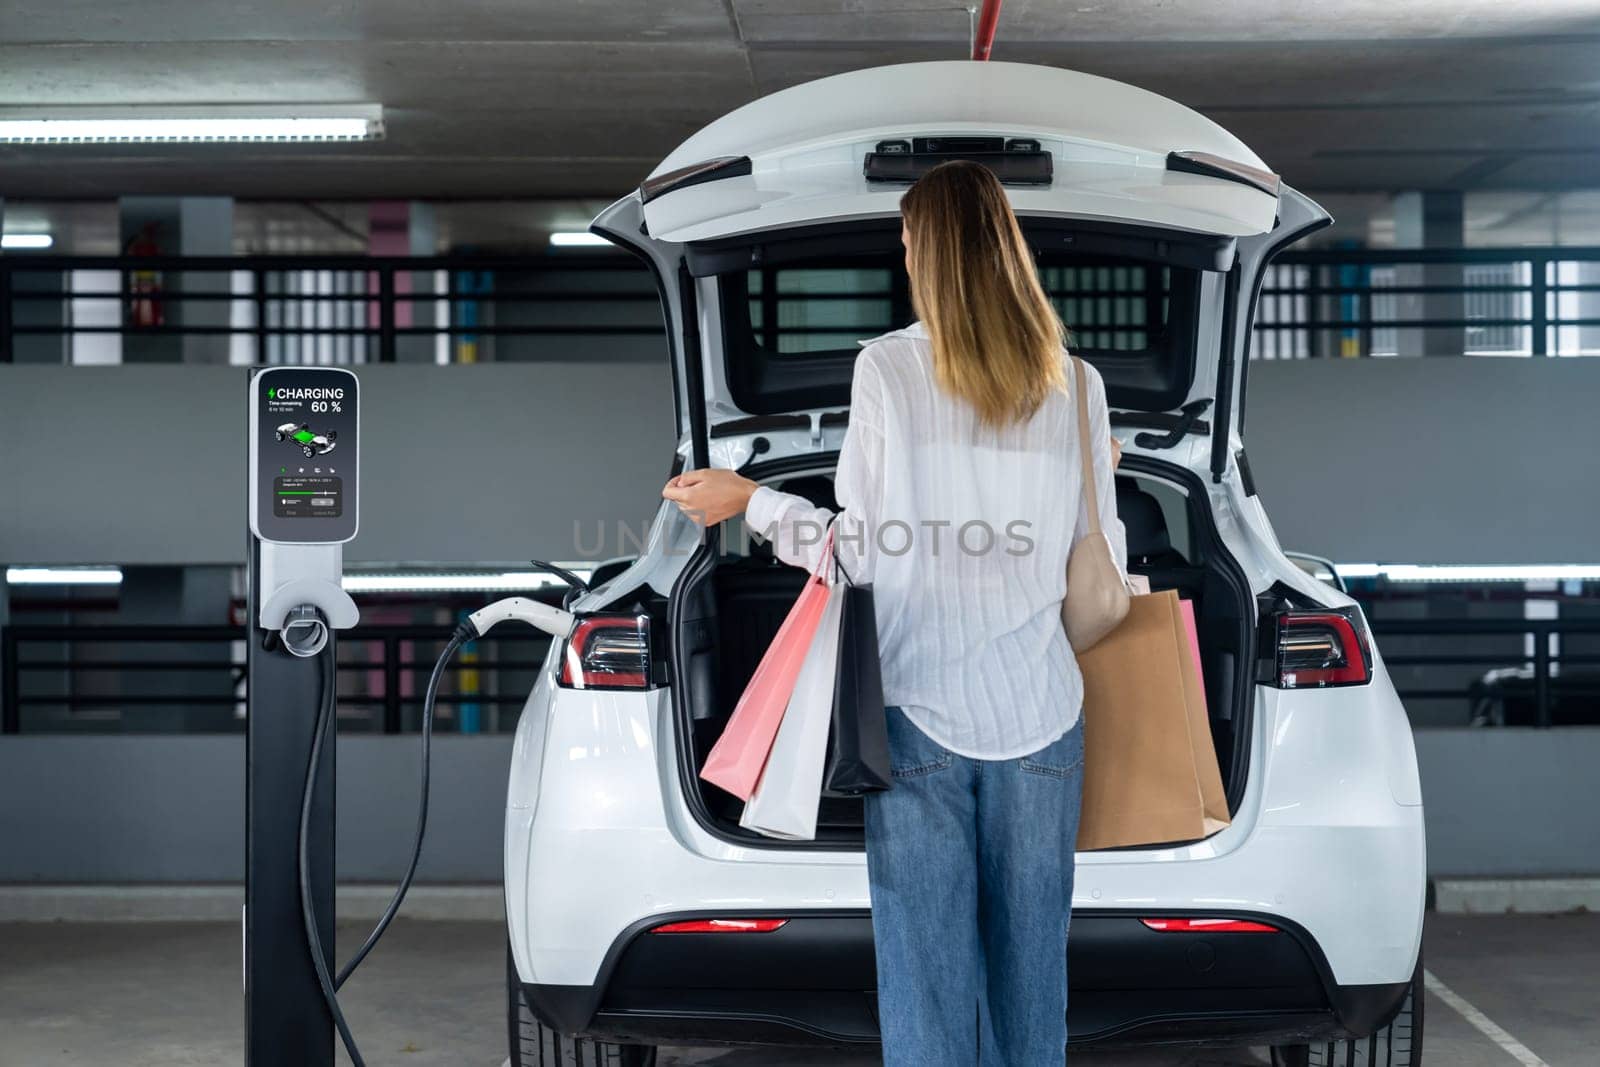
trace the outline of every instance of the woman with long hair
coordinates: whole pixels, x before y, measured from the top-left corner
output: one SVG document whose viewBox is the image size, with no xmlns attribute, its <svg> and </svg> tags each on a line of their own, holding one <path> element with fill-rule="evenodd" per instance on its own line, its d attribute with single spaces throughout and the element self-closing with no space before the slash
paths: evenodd
<svg viewBox="0 0 1600 1067">
<path fill-rule="evenodd" d="M 1039 281 L 1032 257 L 1000 182 L 981 164 L 953 161 L 930 170 L 902 198 L 903 239 L 917 323 L 868 343 L 855 362 L 849 426 L 836 471 L 837 515 L 724 470 L 694 470 L 671 479 L 662 494 L 701 521 L 718 522 L 741 513 L 787 563 L 815 567 L 831 523 L 843 566 L 874 584 L 894 787 L 866 797 L 866 836 L 884 1060 L 890 1067 L 935 1064 L 1060 1065 L 1066 1053 L 1066 952 L 1082 781 L 1081 675 L 1060 620 L 1068 553 L 1089 530 L 1064 329 Z M 1114 453 L 1102 380 L 1087 367 L 1089 426 L 1102 524 L 1120 568 L 1126 569 L 1125 537 L 1115 512 Z"/>
</svg>

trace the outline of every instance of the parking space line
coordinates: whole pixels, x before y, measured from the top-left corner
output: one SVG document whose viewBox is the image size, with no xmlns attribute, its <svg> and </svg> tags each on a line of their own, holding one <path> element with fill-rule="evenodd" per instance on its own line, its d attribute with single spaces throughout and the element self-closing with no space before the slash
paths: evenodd
<svg viewBox="0 0 1600 1067">
<path fill-rule="evenodd" d="M 1544 1060 L 1518 1041 L 1476 1008 L 1440 981 L 1432 972 L 1424 969 L 1424 988 L 1433 993 L 1459 1014 L 1469 1023 L 1525 1067 L 1551 1067 Z"/>
</svg>

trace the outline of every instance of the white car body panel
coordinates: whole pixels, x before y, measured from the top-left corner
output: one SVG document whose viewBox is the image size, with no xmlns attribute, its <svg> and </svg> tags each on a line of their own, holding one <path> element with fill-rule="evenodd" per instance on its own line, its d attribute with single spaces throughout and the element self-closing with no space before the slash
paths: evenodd
<svg viewBox="0 0 1600 1067">
<path fill-rule="evenodd" d="M 955 62 L 905 65 L 843 75 L 772 95 L 709 125 L 661 163 L 656 175 L 719 156 L 750 156 L 753 173 L 669 191 L 645 205 L 635 192 L 604 211 L 594 228 L 640 253 L 671 280 L 685 241 L 896 212 L 899 186 L 872 188 L 861 177 L 861 157 L 879 137 L 968 130 L 1042 138 L 1058 154 L 1051 190 L 1008 189 L 1018 212 L 1073 215 L 1240 237 L 1241 265 L 1254 271 L 1278 233 L 1297 234 L 1327 218 L 1319 207 L 1289 189 L 1279 199 L 1233 182 L 1165 171 L 1168 151 L 1199 150 L 1261 168 L 1261 161 L 1233 136 L 1187 108 L 1134 88 L 1072 72 L 1007 64 Z M 869 908 L 864 854 L 855 850 L 798 849 L 729 840 L 702 825 L 683 794 L 671 691 L 584 691 L 557 687 L 555 650 L 527 703 L 515 738 L 505 832 L 507 922 L 515 968 L 523 983 L 591 986 L 618 937 L 653 917 L 707 912 L 778 916 Z M 1425 881 L 1425 850 L 1420 787 L 1409 723 L 1376 648 L 1370 684 L 1343 688 L 1287 690 L 1254 685 L 1247 781 L 1231 826 L 1203 841 L 1172 847 L 1079 854 L 1073 907 L 1161 915 L 1225 910 L 1279 917 L 1309 933 L 1340 986 L 1410 982 L 1420 947 Z M 1223 426 L 1226 454 L 1214 479 L 1212 437 L 1192 434 L 1169 449 L 1140 447 L 1134 429 L 1116 429 L 1128 457 L 1144 457 L 1195 476 L 1205 501 L 1225 551 L 1238 565 L 1253 596 L 1280 584 L 1331 608 L 1355 606 L 1353 599 L 1309 576 L 1284 555 L 1260 500 L 1246 491 L 1236 457 L 1241 445 L 1236 407 Z M 690 557 L 700 531 L 673 507 L 661 506 L 639 562 L 573 606 L 590 612 L 643 585 L 667 596 Z M 701 350 L 675 356 L 698 360 L 703 393 L 676 397 L 680 421 L 697 405 L 712 428 L 741 416 L 725 382 L 714 277 L 687 283 L 697 307 Z M 1249 321 L 1224 339 L 1220 274 L 1204 278 L 1190 400 L 1212 397 L 1225 348 L 1243 352 Z M 844 428 L 822 425 L 816 409 L 809 429 L 763 428 L 766 461 L 816 455 L 818 470 L 830 470 Z M 753 457 L 755 432 L 710 437 L 709 459 L 717 467 L 739 468 Z M 668 329 L 681 338 L 684 290 L 664 285 Z M 694 454 L 686 432 L 678 447 L 685 460 Z M 1133 465 L 1124 472 L 1168 481 Z"/>
<path fill-rule="evenodd" d="M 1206 841 L 1176 848 L 1080 855 L 1074 907 L 1136 909 L 1155 915 L 1201 908 L 1228 908 L 1280 916 L 1304 927 L 1323 950 L 1340 984 L 1401 982 L 1410 979 L 1421 937 L 1424 828 L 1408 730 L 1394 730 L 1393 714 L 1376 714 L 1365 690 L 1285 692 L 1259 689 L 1250 783 L 1235 823 Z M 735 845 L 705 833 L 681 802 L 666 693 L 659 689 L 643 694 L 562 692 L 557 701 L 530 700 L 523 731 L 546 731 L 538 793 L 546 798 L 537 808 L 511 805 L 507 822 L 507 923 L 523 981 L 577 985 L 593 982 L 615 937 L 642 918 L 697 910 L 746 909 L 753 915 L 869 906 L 864 855 L 855 852 L 785 851 Z M 1329 773 L 1329 751 L 1375 753 L 1401 739 L 1401 752 Z M 570 871 L 597 874 L 574 885 Z"/>
<path fill-rule="evenodd" d="M 721 117 L 688 139 L 652 172 L 653 177 L 719 157 L 749 156 L 752 174 L 673 190 L 644 206 L 651 236 L 670 242 L 702 240 L 795 225 L 819 219 L 838 220 L 893 216 L 904 187 L 869 183 L 862 175 L 863 157 L 883 138 L 970 134 L 1038 138 L 1055 159 L 1056 178 L 1049 188 L 1012 190 L 1012 201 L 1018 212 L 1138 222 L 1203 233 L 1246 236 L 1273 228 L 1277 197 L 1224 179 L 1166 171 L 1168 152 L 1201 151 L 1262 170 L 1267 166 L 1235 136 L 1195 111 L 1143 89 L 1079 72 L 1025 64 L 942 61 L 896 65 L 840 74 L 771 94 Z"/>
<path fill-rule="evenodd" d="M 697 241 L 802 225 L 821 218 L 843 221 L 896 217 L 904 185 L 869 183 L 861 174 L 864 157 L 880 137 L 841 147 L 832 165 L 811 165 L 800 171 L 775 170 L 685 187 L 644 206 L 652 230 L 675 242 Z M 1169 172 L 1161 165 L 1080 163 L 1068 156 L 1069 145 L 1045 140 L 1043 147 L 1057 156 L 1056 181 L 1073 183 L 1068 187 L 1010 189 L 1010 200 L 1019 214 L 1111 221 L 1139 220 L 1163 228 L 1229 236 L 1255 235 L 1271 228 L 1273 198 L 1245 186 L 1204 176 Z M 963 132 L 946 126 L 926 133 L 949 134 Z"/>
<path fill-rule="evenodd" d="M 1079 854 L 1074 907 L 1162 912 L 1226 908 L 1280 916 L 1306 928 L 1322 949 L 1340 984 L 1396 983 L 1410 978 L 1421 936 L 1425 855 L 1420 789 L 1410 727 L 1376 649 L 1373 682 L 1362 687 L 1292 690 L 1256 686 L 1248 786 L 1232 825 L 1206 840 L 1173 848 Z M 754 914 L 869 907 L 863 853 L 764 848 L 733 843 L 708 833 L 691 814 L 680 792 L 669 692 L 585 692 L 554 687 L 554 657 L 523 712 L 515 744 L 506 840 L 508 921 L 519 972 L 525 981 L 558 984 L 592 983 L 615 937 L 642 918 L 696 910 L 747 909 Z M 1325 604 L 1350 602 L 1282 557 L 1257 523 L 1236 518 L 1228 480 L 1214 492 L 1213 507 L 1224 542 L 1258 593 L 1274 583 L 1308 582 Z M 667 589 L 685 557 L 645 558 L 627 577 Z M 672 510 L 662 509 L 655 526 L 665 543 L 694 528 Z M 566 878 L 541 877 L 540 857 L 564 871 L 608 872 L 575 886 Z M 1140 449 L 1127 434 L 1126 453 L 1171 459 L 1172 453 Z M 1208 450 L 1196 441 L 1192 462 L 1203 470 Z"/>
</svg>

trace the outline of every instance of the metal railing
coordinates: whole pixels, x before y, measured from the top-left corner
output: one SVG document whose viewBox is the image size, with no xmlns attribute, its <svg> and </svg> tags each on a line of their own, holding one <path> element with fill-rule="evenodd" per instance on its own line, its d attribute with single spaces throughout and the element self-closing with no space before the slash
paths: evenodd
<svg viewBox="0 0 1600 1067">
<path fill-rule="evenodd" d="M 413 359 L 435 362 L 473 362 L 497 357 L 494 349 L 513 339 L 662 336 L 663 330 L 656 288 L 638 263 L 626 255 L 602 253 L 565 257 L 509 256 L 371 257 L 346 255 L 268 256 L 0 256 L 0 360 L 81 363 L 186 360 L 184 345 L 208 344 L 203 361 L 249 364 L 355 364 Z"/>
<path fill-rule="evenodd" d="M 174 257 L 13 255 L 0 257 L 0 363 L 20 359 L 89 362 L 205 360 L 255 364 L 363 363 L 413 359 L 452 362 L 545 357 L 556 338 L 624 339 L 663 336 L 658 296 L 645 270 L 631 257 L 602 251 L 580 255 L 371 257 L 345 255 Z M 1268 268 L 1256 310 L 1252 359 L 1459 354 L 1551 355 L 1600 354 L 1600 247 L 1521 247 L 1498 249 L 1327 249 L 1286 252 Z M 857 269 L 842 260 L 833 291 L 781 291 L 770 285 L 750 293 L 758 330 L 773 350 L 807 346 L 807 334 L 870 335 L 900 325 L 909 308 L 902 276 L 886 269 Z M 1074 333 L 1107 331 L 1106 348 L 1128 347 L 1143 324 L 1161 322 L 1158 305 L 1140 317 L 1124 309 L 1130 298 L 1107 265 L 1107 283 L 1079 280 L 1056 296 Z M 187 356 L 178 347 L 204 342 L 227 350 Z"/>
<path fill-rule="evenodd" d="M 1455 249 L 1329 249 L 1285 252 L 1268 268 L 1256 310 L 1253 359 L 1483 354 L 1530 356 L 1600 354 L 1600 247 L 1514 247 Z"/>
<path fill-rule="evenodd" d="M 1541 727 L 1600 724 L 1600 671 L 1582 670 L 1600 665 L 1600 653 L 1567 651 L 1568 638 L 1600 635 L 1600 619 L 1432 619 L 1400 620 L 1368 619 L 1401 699 L 1412 703 L 1426 701 L 1465 701 L 1466 713 L 1459 725 Z M 1457 675 L 1446 685 L 1431 677 L 1441 674 Z M 1514 639 L 1524 647 L 1510 650 L 1505 639 Z"/>
<path fill-rule="evenodd" d="M 140 710 L 200 708 L 224 711 L 196 733 L 243 731 L 248 681 L 244 664 L 246 629 L 234 626 L 100 626 L 10 625 L 0 628 L 0 734 L 24 733 L 26 708 L 55 708 L 66 716 L 56 725 L 66 725 L 72 716 L 87 713 L 116 713 L 119 727 L 138 733 Z M 419 708 L 436 653 L 454 632 L 450 628 L 430 626 L 367 626 L 341 632 L 337 645 L 342 683 L 339 703 L 343 719 L 353 710 L 367 719 L 371 732 L 405 733 L 407 708 Z M 451 660 L 436 704 L 454 716 L 462 729 L 461 709 L 479 707 L 520 709 L 532 684 L 529 676 L 541 669 L 551 639 L 535 631 L 511 629 L 473 643 Z M 496 655 L 484 658 L 478 646 L 492 646 Z M 498 724 L 501 732 L 514 725 L 514 715 Z M 113 684 L 92 684 L 108 677 Z"/>
<path fill-rule="evenodd" d="M 64 715 L 57 727 L 82 713 L 116 713 L 118 728 L 138 731 L 140 711 L 159 707 L 220 709 L 226 713 L 198 732 L 243 730 L 246 693 L 243 626 L 65 626 L 11 625 L 0 628 L 0 733 L 17 734 L 27 726 L 26 708 L 55 708 Z M 1587 636 L 1600 651 L 1600 619 L 1471 619 L 1379 620 L 1370 623 L 1402 700 L 1413 703 L 1446 701 L 1456 705 L 1444 722 L 1455 725 L 1536 726 L 1600 723 L 1600 669 L 1600 652 L 1569 651 L 1565 646 Z M 426 678 L 451 630 L 432 626 L 369 626 L 341 633 L 339 643 L 343 717 L 366 716 L 371 732 L 398 733 L 409 730 L 406 711 L 419 708 Z M 545 656 L 550 639 L 532 631 L 510 630 L 481 642 L 495 650 L 491 658 L 475 648 L 454 659 L 438 701 L 447 716 L 473 706 L 519 709 Z M 514 715 L 497 723 L 501 732 L 514 726 Z M 116 686 L 93 684 L 109 675 Z M 146 675 L 162 679 L 160 685 L 143 682 Z"/>
</svg>

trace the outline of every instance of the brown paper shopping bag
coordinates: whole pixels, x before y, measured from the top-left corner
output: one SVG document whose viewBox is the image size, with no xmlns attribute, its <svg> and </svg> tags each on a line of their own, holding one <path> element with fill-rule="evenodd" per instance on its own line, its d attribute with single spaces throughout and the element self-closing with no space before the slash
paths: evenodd
<svg viewBox="0 0 1600 1067">
<path fill-rule="evenodd" d="M 1084 678 L 1084 728 L 1085 762 L 1083 802 L 1077 849 L 1085 850 L 1196 840 L 1228 824 L 1228 812 L 1207 718 L 1201 678 L 1190 650 L 1179 598 L 1174 590 L 1133 597 L 1128 616 L 1116 630 L 1078 657 Z"/>
<path fill-rule="evenodd" d="M 1201 794 L 1204 819 L 1201 836 L 1208 836 L 1227 826 L 1231 821 L 1210 725 L 1201 666 L 1201 657 L 1194 606 L 1190 600 L 1180 600 L 1179 628 L 1180 640 L 1188 654 L 1182 657 L 1185 686 L 1185 703 L 1192 751 Z"/>
</svg>

